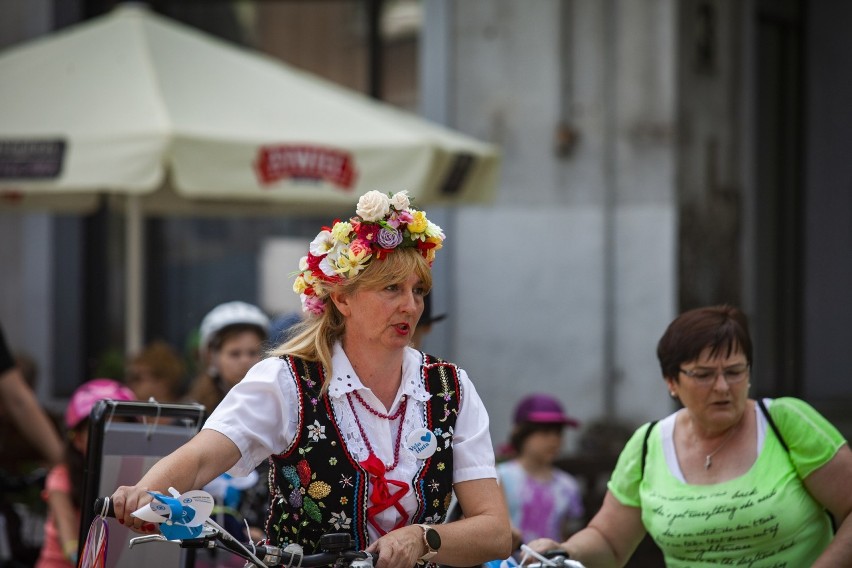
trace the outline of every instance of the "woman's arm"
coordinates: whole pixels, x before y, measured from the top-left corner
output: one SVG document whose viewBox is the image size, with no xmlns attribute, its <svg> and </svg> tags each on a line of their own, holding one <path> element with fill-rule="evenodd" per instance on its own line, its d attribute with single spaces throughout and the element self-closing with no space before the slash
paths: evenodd
<svg viewBox="0 0 852 568">
<path fill-rule="evenodd" d="M 844 566 L 852 566 L 852 496 L 852 452 L 848 445 L 843 445 L 831 460 L 808 476 L 803 482 L 813 497 L 831 512 L 836 522 L 837 532 L 832 542 L 812 567 L 817 568 L 824 568 Z"/>
<path fill-rule="evenodd" d="M 472 566 L 496 559 L 506 559 L 511 553 L 511 538 L 508 514 L 501 491 L 494 478 L 458 482 L 454 488 L 465 517 L 457 521 L 431 526 L 441 535 L 441 546 L 438 553 L 431 561 L 444 565 L 459 566 Z M 367 550 L 380 553 L 377 568 L 404 566 L 414 566 L 422 555 L 426 553 L 422 528 L 412 525 L 391 532 L 374 542 Z"/>
<path fill-rule="evenodd" d="M 13 367 L 0 375 L 0 397 L 21 433 L 32 444 L 38 448 L 40 452 L 53 465 L 61 462 L 63 454 L 63 445 L 55 427 L 17 367 Z"/>
<path fill-rule="evenodd" d="M 143 506 L 153 499 L 147 494 L 148 490 L 166 494 L 169 487 L 173 487 L 182 493 L 192 489 L 201 488 L 219 475 L 229 470 L 241 457 L 239 449 L 228 437 L 214 430 L 203 429 L 185 444 L 156 463 L 135 486 L 120 486 L 112 496 L 116 518 L 131 528 L 138 530 L 143 526 L 143 521 L 131 516 L 132 512 Z"/>
<path fill-rule="evenodd" d="M 511 554 L 512 532 L 507 508 L 502 490 L 494 478 L 487 478 L 461 482 L 454 485 L 454 490 L 464 517 L 454 522 L 436 526 L 442 538 L 442 547 L 440 552 L 435 558 L 438 563 L 456 566 L 472 566 L 492 560 L 508 558 Z"/>
<path fill-rule="evenodd" d="M 588 566 L 599 568 L 621 567 L 625 565 L 645 535 L 645 530 L 641 520 L 641 509 L 622 505 L 611 493 L 607 491 L 602 507 L 585 529 L 578 532 L 561 544 L 548 539 L 538 539 L 529 544 L 535 550 L 541 552 L 558 547 L 565 549 L 570 557 Z"/>
</svg>

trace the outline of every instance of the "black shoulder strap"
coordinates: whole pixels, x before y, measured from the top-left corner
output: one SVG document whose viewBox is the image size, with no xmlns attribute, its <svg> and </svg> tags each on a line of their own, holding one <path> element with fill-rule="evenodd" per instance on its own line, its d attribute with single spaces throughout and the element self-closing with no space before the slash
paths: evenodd
<svg viewBox="0 0 852 568">
<path fill-rule="evenodd" d="M 651 432 L 651 431 L 657 422 L 657 420 L 650 422 L 645 432 L 643 441 L 641 461 L 640 480 L 644 477 L 644 473 L 646 461 L 647 450 L 648 442 Z"/>
<path fill-rule="evenodd" d="M 787 453 L 789 453 L 789 448 L 780 431 L 771 416 L 762 398 L 758 398 L 757 403 L 761 411 L 781 444 Z"/>
<path fill-rule="evenodd" d="M 772 418 L 764 403 L 762 398 L 758 398 L 757 403 L 761 411 L 786 452 L 789 454 L 790 450 L 779 429 Z M 833 534 L 836 534 L 837 530 L 837 523 L 835 518 L 831 512 L 826 508 L 825 511 L 829 518 Z"/>
</svg>

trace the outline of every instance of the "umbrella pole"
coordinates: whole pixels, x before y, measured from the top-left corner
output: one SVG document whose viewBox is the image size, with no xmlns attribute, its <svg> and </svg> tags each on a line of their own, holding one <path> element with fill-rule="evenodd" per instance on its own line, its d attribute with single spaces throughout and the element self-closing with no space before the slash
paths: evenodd
<svg viewBox="0 0 852 568">
<path fill-rule="evenodd" d="M 125 224 L 126 267 L 125 296 L 126 305 L 125 324 L 125 349 L 127 355 L 139 352 L 142 346 L 142 332 L 144 324 L 143 315 L 143 305 L 144 299 L 142 293 L 144 278 L 144 246 L 141 204 L 137 195 L 130 195 L 126 197 Z"/>
</svg>

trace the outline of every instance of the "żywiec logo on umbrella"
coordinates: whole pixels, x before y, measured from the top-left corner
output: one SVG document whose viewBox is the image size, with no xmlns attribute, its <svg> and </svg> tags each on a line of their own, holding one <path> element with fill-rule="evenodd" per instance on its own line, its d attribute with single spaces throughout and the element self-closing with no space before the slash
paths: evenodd
<svg viewBox="0 0 852 568">
<path fill-rule="evenodd" d="M 294 178 L 324 181 L 348 190 L 353 187 L 357 173 L 351 153 L 344 151 L 325 147 L 305 145 L 278 145 L 274 146 L 263 146 L 259 148 L 255 169 L 261 184 L 268 185 L 287 178 Z"/>
</svg>

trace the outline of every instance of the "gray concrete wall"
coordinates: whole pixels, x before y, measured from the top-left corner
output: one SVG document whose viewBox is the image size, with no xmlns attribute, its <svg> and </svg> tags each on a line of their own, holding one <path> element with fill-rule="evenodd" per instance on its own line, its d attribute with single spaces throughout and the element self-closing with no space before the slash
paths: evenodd
<svg viewBox="0 0 852 568">
<path fill-rule="evenodd" d="M 584 421 L 616 417 L 632 425 L 666 414 L 671 408 L 655 359 L 656 341 L 675 312 L 675 255 L 676 219 L 673 134 L 675 114 L 675 2 L 668 0 L 556 0 L 519 3 L 511 0 L 470 0 L 454 3 L 427 0 L 427 22 L 430 10 L 445 13 L 444 29 L 427 28 L 423 50 L 445 56 L 450 88 L 445 93 L 424 83 L 424 95 L 447 99 L 442 104 L 432 101 L 452 127 L 500 145 L 504 153 L 503 175 L 495 204 L 448 212 L 449 273 L 451 317 L 435 332 L 441 336 L 429 341 L 468 370 L 490 410 L 495 443 L 507 439 L 514 402 L 530 391 L 555 392 L 570 412 Z M 554 141 L 560 121 L 569 125 L 579 138 L 566 157 L 559 156 Z M 430 42 L 449 35 L 450 44 L 430 47 Z"/>
</svg>

